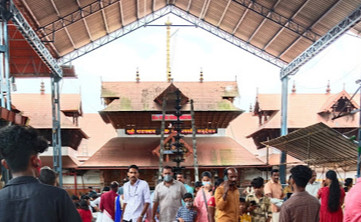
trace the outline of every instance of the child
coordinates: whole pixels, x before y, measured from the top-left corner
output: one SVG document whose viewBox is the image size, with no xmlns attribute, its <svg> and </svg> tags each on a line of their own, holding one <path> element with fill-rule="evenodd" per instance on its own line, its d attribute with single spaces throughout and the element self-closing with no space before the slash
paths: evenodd
<svg viewBox="0 0 361 222">
<path fill-rule="evenodd" d="M 252 222 L 251 216 L 248 214 L 247 213 L 246 204 L 245 199 L 241 197 L 240 200 L 240 204 L 239 208 L 240 212 L 240 222 Z"/>
<path fill-rule="evenodd" d="M 83 222 L 91 222 L 92 220 L 92 214 L 90 210 L 89 209 L 88 201 L 84 199 L 82 199 L 79 204 L 79 209 L 77 209 L 80 215 Z"/>
<path fill-rule="evenodd" d="M 177 213 L 177 214 L 176 218 L 178 222 L 195 222 L 197 217 L 197 212 L 195 208 L 193 206 L 193 197 L 191 193 L 186 193 L 185 195 L 184 193 L 183 199 L 185 203 L 185 206 L 180 207 Z"/>
</svg>

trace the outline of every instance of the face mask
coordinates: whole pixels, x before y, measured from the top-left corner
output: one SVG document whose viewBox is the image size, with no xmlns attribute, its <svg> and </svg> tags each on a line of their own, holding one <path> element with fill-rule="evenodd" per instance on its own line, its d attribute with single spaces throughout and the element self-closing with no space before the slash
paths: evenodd
<svg viewBox="0 0 361 222">
<path fill-rule="evenodd" d="M 172 179 L 172 175 L 165 175 L 164 177 L 164 181 L 167 182 L 168 182 L 172 181 L 173 177 Z"/>
<path fill-rule="evenodd" d="M 186 207 L 192 207 L 193 206 L 193 202 L 185 202 Z"/>
<path fill-rule="evenodd" d="M 211 185 L 211 182 L 209 181 L 202 181 L 202 185 L 204 186 L 209 185 Z"/>
</svg>

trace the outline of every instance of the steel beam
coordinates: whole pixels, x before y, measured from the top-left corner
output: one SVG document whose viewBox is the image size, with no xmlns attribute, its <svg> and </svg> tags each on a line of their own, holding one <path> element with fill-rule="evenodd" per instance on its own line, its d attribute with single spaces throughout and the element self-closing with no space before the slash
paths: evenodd
<svg viewBox="0 0 361 222">
<path fill-rule="evenodd" d="M 82 19 L 82 20 L 86 29 L 88 35 L 90 40 L 93 41 L 94 41 L 94 39 L 91 34 L 88 24 L 85 18 Z M 79 1 L 80 0 L 76 0 L 78 7 L 81 7 L 81 5 Z"/>
<path fill-rule="evenodd" d="M 332 5 L 323 13 L 314 21 L 313 22 L 308 28 L 307 26 L 307 30 L 312 30 L 313 27 L 317 24 L 319 24 L 319 20 L 320 21 L 334 9 L 341 1 L 342 0 L 338 0 Z M 289 51 L 297 42 L 301 39 L 302 35 L 299 35 L 296 39 L 283 50 L 277 57 L 279 58 Z M 312 42 L 314 42 L 313 40 Z"/>
<path fill-rule="evenodd" d="M 229 7 L 231 2 L 232 2 L 232 0 L 228 0 L 227 4 L 218 22 L 216 26 L 219 27 L 222 22 L 227 11 Z"/>
<path fill-rule="evenodd" d="M 37 53 L 39 56 L 49 68 L 56 76 L 61 78 L 63 74 L 62 73 L 62 69 L 45 46 L 26 20 L 20 12 L 13 3 L 14 2 L 10 1 L 10 12 L 13 15 L 12 20 L 24 37 L 29 43 Z"/>
<path fill-rule="evenodd" d="M 311 59 L 317 54 L 321 52 L 324 49 L 330 44 L 341 36 L 353 26 L 361 20 L 361 5 L 352 12 L 352 13 L 323 36 L 319 39 L 301 54 L 297 57 L 285 67 L 281 69 L 280 78 L 282 79 L 288 76 L 293 74 L 304 64 Z"/>
<path fill-rule="evenodd" d="M 122 28 L 124 25 L 124 17 L 123 10 L 122 1 L 119 1 L 119 8 L 121 24 Z"/>
<path fill-rule="evenodd" d="M 267 19 L 270 15 L 275 9 L 277 7 L 281 0 L 278 0 L 273 6 L 271 10 L 272 11 L 269 11 L 267 15 L 264 17 L 262 21 L 253 32 L 249 38 L 248 38 L 247 42 L 250 42 L 257 33 L 261 28 L 267 20 Z"/>
<path fill-rule="evenodd" d="M 199 17 L 199 19 L 203 20 L 208 10 L 209 5 L 211 0 L 205 0 L 200 14 Z"/>
<path fill-rule="evenodd" d="M 96 13 L 101 12 L 103 17 L 104 15 L 103 10 L 121 1 L 119 0 L 99 0 L 86 5 L 81 7 L 76 11 L 68 14 L 64 16 L 60 17 L 56 20 L 43 26 L 36 30 L 37 33 L 41 31 L 46 34 L 44 35 L 42 36 L 44 37 L 51 35 L 52 35 L 56 32 L 74 23 L 90 16 Z"/>
<path fill-rule="evenodd" d="M 170 12 L 175 15 L 195 25 L 195 26 L 207 31 L 224 40 L 250 53 L 280 68 L 285 67 L 286 63 L 278 59 L 272 55 L 256 47 L 251 45 L 229 33 L 220 29 L 217 27 L 211 24 L 201 20 L 197 17 L 192 15 L 191 14 L 176 7 L 172 6 L 167 6 L 171 8 Z"/>
<path fill-rule="evenodd" d="M 271 38 L 268 42 L 264 45 L 263 50 L 266 50 L 269 46 L 278 36 L 285 28 L 285 27 L 289 25 L 289 22 L 287 22 L 284 27 L 283 25 Z M 290 17 L 289 21 L 292 21 L 298 14 L 307 4 L 310 0 L 306 0 L 306 1 L 301 4 L 301 5 L 294 14 Z"/>
<path fill-rule="evenodd" d="M 287 122 L 288 104 L 288 77 L 284 77 L 281 81 L 282 81 L 282 88 L 281 107 L 281 135 L 279 136 L 283 136 L 288 134 Z M 285 184 L 286 182 L 286 165 L 287 161 L 286 156 L 287 158 L 287 153 L 283 151 L 282 150 L 280 161 L 280 176 L 281 184 Z"/>
<path fill-rule="evenodd" d="M 107 34 L 109 33 L 109 29 L 107 20 L 104 9 L 103 1 L 99 1 L 100 9 L 102 16 L 104 24 L 104 28 L 105 28 Z"/>
<path fill-rule="evenodd" d="M 54 169 L 58 174 L 59 185 L 61 188 L 63 184 L 62 175 L 62 146 L 61 142 L 60 109 L 60 92 L 59 87 L 60 89 L 59 83 L 61 79 L 56 76 L 52 75 L 51 78 L 51 87 L 52 109 L 52 121 L 53 125 L 52 130 L 52 136 L 53 158 L 53 163 Z"/>
<path fill-rule="evenodd" d="M 170 9 L 169 6 L 163 8 L 132 23 L 123 27 L 120 29 L 101 38 L 82 47 L 64 56 L 58 60 L 58 63 L 62 65 L 66 64 L 96 49 L 130 33 L 140 28 L 145 26 L 150 23 L 170 13 Z"/>
<path fill-rule="evenodd" d="M 140 16 L 139 15 L 139 6 L 140 8 L 139 4 L 139 0 L 136 0 L 136 16 L 137 20 L 138 20 Z"/>
<path fill-rule="evenodd" d="M 192 0 L 189 0 L 186 11 L 189 12 L 190 8 L 191 8 Z"/>
<path fill-rule="evenodd" d="M 152 3 L 152 14 L 155 10 L 156 2 L 156 0 L 153 0 Z"/>
<path fill-rule="evenodd" d="M 311 30 L 307 30 L 307 27 L 303 27 L 303 26 L 293 21 L 291 21 L 286 17 L 260 4 L 253 0 L 234 0 L 232 1 L 268 19 L 281 26 L 286 28 L 295 33 L 298 35 L 302 35 L 303 37 L 312 41 L 313 42 L 317 40 L 320 36 L 320 35 L 316 33 Z"/>
<path fill-rule="evenodd" d="M 242 15 L 234 28 L 232 32 L 232 35 L 234 35 L 243 21 L 244 21 L 245 16 L 248 14 L 250 8 L 254 2 L 252 1 L 248 4 L 250 5 L 247 5 L 246 9 Z"/>
<path fill-rule="evenodd" d="M 2 50 L 0 53 L 0 60 L 2 65 L 0 65 L 0 96 L 1 104 L 0 106 L 8 110 L 11 110 L 11 99 L 10 80 L 9 75 L 10 77 L 9 68 L 9 48 L 8 29 L 7 24 L 8 26 L 8 20 L 7 22 L 6 18 L 1 18 L 0 25 L 0 43 Z M 1 17 L 4 17 L 4 14 L 8 12 L 6 8 L 5 7 L 1 7 Z"/>
<path fill-rule="evenodd" d="M 74 42 L 69 32 L 67 27 L 64 28 L 64 29 L 66 33 L 68 38 L 74 49 L 76 49 L 76 47 Z M 61 17 L 60 14 L 59 10 L 58 10 L 56 5 L 54 1 L 55 0 L 50 0 L 53 7 L 58 17 Z"/>
</svg>

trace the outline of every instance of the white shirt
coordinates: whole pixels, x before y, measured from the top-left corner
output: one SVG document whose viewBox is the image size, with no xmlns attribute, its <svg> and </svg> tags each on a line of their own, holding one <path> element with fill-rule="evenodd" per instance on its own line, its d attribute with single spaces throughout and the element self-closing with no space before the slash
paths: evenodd
<svg viewBox="0 0 361 222">
<path fill-rule="evenodd" d="M 317 196 L 318 191 L 321 187 L 321 183 L 316 181 L 313 182 L 315 183 L 310 184 L 312 183 L 308 183 L 305 189 L 309 194 L 315 197 Z"/>
<path fill-rule="evenodd" d="M 90 206 L 95 207 L 99 207 L 100 203 L 100 201 L 101 197 L 98 197 L 98 198 L 92 201 L 90 201 Z"/>
<path fill-rule="evenodd" d="M 148 183 L 145 181 L 139 179 L 132 185 L 131 186 L 130 181 L 124 184 L 124 203 L 127 203 L 124 214 L 123 219 L 129 221 L 129 220 L 136 221 L 140 216 L 142 212 L 145 203 L 149 203 L 151 202 L 150 197 L 150 191 Z"/>
</svg>

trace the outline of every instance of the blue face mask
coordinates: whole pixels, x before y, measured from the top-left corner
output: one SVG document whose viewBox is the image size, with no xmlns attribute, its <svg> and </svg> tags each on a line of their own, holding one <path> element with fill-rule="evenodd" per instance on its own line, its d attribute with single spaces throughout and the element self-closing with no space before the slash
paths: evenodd
<svg viewBox="0 0 361 222">
<path fill-rule="evenodd" d="M 211 185 L 211 182 L 209 181 L 202 181 L 202 185 L 204 186 L 207 185 Z"/>
</svg>

